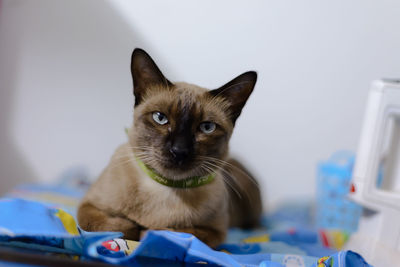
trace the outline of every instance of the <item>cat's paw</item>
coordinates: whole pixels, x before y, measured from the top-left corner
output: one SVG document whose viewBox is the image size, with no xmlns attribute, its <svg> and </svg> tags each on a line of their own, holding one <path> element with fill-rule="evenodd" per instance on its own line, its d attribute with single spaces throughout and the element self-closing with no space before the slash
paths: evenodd
<svg viewBox="0 0 400 267">
<path fill-rule="evenodd" d="M 121 232 L 124 234 L 124 238 L 132 240 L 139 240 L 140 230 L 138 225 L 133 221 L 120 217 L 116 216 L 112 216 L 103 211 L 98 209 L 94 206 L 89 203 L 84 203 L 79 207 L 78 214 L 78 221 L 80 226 L 83 230 L 91 232 L 98 231 L 106 231 Z"/>
<path fill-rule="evenodd" d="M 142 240 L 144 238 L 148 231 L 153 230 L 162 230 L 173 231 L 177 231 L 171 228 L 158 228 L 156 229 L 151 229 L 141 230 L 140 233 L 140 240 Z"/>
<path fill-rule="evenodd" d="M 137 224 L 134 222 L 130 220 L 124 218 L 118 217 L 108 217 L 105 222 L 101 225 L 102 231 L 112 231 L 121 232 L 125 235 L 123 237 L 124 239 L 135 240 L 139 240 L 140 234 L 140 230 Z"/>
</svg>

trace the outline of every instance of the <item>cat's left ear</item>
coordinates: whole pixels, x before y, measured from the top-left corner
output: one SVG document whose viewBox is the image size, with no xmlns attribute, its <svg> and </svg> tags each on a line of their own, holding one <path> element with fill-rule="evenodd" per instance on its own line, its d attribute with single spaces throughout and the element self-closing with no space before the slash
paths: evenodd
<svg viewBox="0 0 400 267">
<path fill-rule="evenodd" d="M 254 71 L 250 71 L 240 75 L 226 84 L 219 88 L 211 91 L 209 93 L 214 96 L 218 96 L 223 97 L 230 103 L 230 110 L 231 114 L 230 115 L 234 125 L 236 120 L 241 113 L 241 111 L 253 90 L 257 80 L 257 73 Z"/>
<path fill-rule="evenodd" d="M 173 86 L 171 82 L 164 76 L 151 57 L 143 50 L 139 48 L 135 48 L 132 54 L 131 61 L 131 70 L 133 81 L 135 100 L 135 107 L 139 104 L 147 89 L 152 86 L 157 85 L 168 87 Z"/>
</svg>

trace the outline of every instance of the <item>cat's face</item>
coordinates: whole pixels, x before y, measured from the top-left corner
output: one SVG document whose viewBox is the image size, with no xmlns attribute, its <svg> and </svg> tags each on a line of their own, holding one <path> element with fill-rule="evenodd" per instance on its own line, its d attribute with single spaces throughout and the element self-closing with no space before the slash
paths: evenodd
<svg viewBox="0 0 400 267">
<path fill-rule="evenodd" d="M 131 68 L 134 84 L 135 103 L 134 120 L 134 128 L 130 135 L 130 142 L 135 155 L 147 165 L 162 175 L 171 179 L 182 179 L 191 176 L 204 175 L 213 171 L 220 167 L 228 152 L 228 144 L 235 122 L 254 87 L 256 80 L 256 72 L 245 73 L 218 89 L 210 91 L 197 86 L 185 83 L 171 83 L 163 75 L 148 54 L 142 50 L 136 48 L 132 55 L 132 63 Z"/>
</svg>

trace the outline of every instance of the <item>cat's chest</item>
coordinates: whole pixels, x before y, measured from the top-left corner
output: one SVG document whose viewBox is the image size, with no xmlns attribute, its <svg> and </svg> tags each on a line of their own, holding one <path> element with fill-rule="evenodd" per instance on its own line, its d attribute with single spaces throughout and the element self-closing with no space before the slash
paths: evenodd
<svg viewBox="0 0 400 267">
<path fill-rule="evenodd" d="M 201 188 L 181 189 L 171 188 L 157 183 L 150 179 L 142 181 L 138 189 L 137 196 L 131 201 L 135 203 L 136 209 L 131 211 L 128 217 L 132 218 L 140 224 L 149 228 L 187 227 L 198 224 L 201 224 L 216 212 L 224 212 L 220 208 L 224 206 L 224 191 L 219 181 L 215 181 L 215 183 L 207 185 Z"/>
</svg>

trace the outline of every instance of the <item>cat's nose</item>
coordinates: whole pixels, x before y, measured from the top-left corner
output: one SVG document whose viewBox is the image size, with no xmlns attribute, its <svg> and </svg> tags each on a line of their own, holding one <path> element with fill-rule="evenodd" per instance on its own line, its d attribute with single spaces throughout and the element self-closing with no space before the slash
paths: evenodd
<svg viewBox="0 0 400 267">
<path fill-rule="evenodd" d="M 176 161 L 181 164 L 182 163 L 186 160 L 189 155 L 190 151 L 186 146 L 181 146 L 177 144 L 175 144 L 170 148 L 170 152 Z"/>
</svg>

